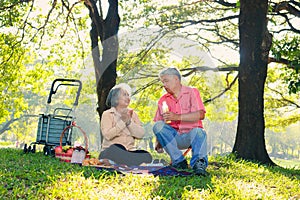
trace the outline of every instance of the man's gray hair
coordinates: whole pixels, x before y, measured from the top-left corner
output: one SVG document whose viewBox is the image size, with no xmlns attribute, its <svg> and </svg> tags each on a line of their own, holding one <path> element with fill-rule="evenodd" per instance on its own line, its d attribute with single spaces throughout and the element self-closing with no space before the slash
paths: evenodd
<svg viewBox="0 0 300 200">
<path fill-rule="evenodd" d="M 178 77 L 181 82 L 181 75 L 178 69 L 174 67 L 170 67 L 170 68 L 163 69 L 159 74 L 159 77 L 166 75 L 174 75 Z"/>
<path fill-rule="evenodd" d="M 115 107 L 117 106 L 119 102 L 118 102 L 121 91 L 122 90 L 126 90 L 130 97 L 131 95 L 131 90 L 130 86 L 124 83 L 120 83 L 122 84 L 115 85 L 110 91 L 107 97 L 106 101 L 106 105 L 109 107 Z"/>
</svg>

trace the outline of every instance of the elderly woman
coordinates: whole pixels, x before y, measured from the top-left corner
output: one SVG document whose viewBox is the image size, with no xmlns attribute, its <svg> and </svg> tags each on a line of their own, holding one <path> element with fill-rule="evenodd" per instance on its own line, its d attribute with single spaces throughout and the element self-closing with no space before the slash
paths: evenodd
<svg viewBox="0 0 300 200">
<path fill-rule="evenodd" d="M 112 88 L 109 93 L 106 102 L 107 106 L 111 107 L 111 108 L 103 112 L 101 120 L 101 129 L 103 137 L 102 150 L 99 156 L 99 159 L 108 159 L 113 161 L 118 164 L 124 164 L 130 166 L 139 165 L 143 163 L 149 163 L 152 161 L 152 157 L 150 153 L 144 150 L 137 150 L 134 145 L 135 145 L 135 139 L 139 139 L 143 138 L 144 134 L 144 129 L 141 125 L 141 121 L 139 119 L 137 114 L 133 110 L 128 108 L 130 102 L 131 88 L 126 84 L 119 84 Z"/>
</svg>

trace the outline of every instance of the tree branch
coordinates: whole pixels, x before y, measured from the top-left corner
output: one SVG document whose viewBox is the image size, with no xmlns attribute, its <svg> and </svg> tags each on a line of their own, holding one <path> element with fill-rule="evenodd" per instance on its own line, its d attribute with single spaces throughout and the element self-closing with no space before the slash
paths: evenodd
<svg viewBox="0 0 300 200">
<path fill-rule="evenodd" d="M 146 84 L 145 83 L 142 87 L 135 91 L 132 95 L 138 94 L 140 92 L 153 85 L 154 84 L 159 82 L 159 78 L 157 78 L 151 81 Z"/>
<path fill-rule="evenodd" d="M 232 82 L 228 84 L 228 86 L 219 94 L 214 97 L 211 98 L 203 102 L 203 103 L 207 103 L 211 102 L 220 97 L 224 94 L 229 90 L 230 90 L 237 80 L 238 79 L 238 75 L 236 75 L 236 76 Z M 229 73 L 227 76 L 228 78 Z"/>
<path fill-rule="evenodd" d="M 292 15 L 296 17 L 300 17 L 300 7 L 300 3 L 296 2 L 292 0 L 290 1 L 285 1 L 278 3 L 273 3 L 271 4 L 272 10 L 272 12 L 276 13 L 278 15 L 284 17 L 286 21 L 290 27 L 292 31 L 296 33 L 300 33 L 300 30 L 298 29 L 291 23 L 289 18 L 287 14 L 288 14 Z M 299 8 L 296 8 L 296 6 L 299 7 Z M 282 12 L 282 11 L 286 11 L 287 12 Z"/>
<path fill-rule="evenodd" d="M 236 8 L 236 3 L 230 3 L 226 1 L 222 0 L 215 0 L 215 2 L 226 7 L 229 7 Z"/>
<path fill-rule="evenodd" d="M 282 58 L 278 59 L 277 59 L 273 57 L 269 57 L 268 59 L 268 63 L 273 63 L 271 62 L 283 64 L 287 66 L 287 67 L 291 69 L 295 69 L 295 66 L 292 65 L 292 61 L 291 61 L 287 59 Z"/>
<path fill-rule="evenodd" d="M 297 17 L 300 17 L 300 10 L 299 10 L 295 7 L 290 4 L 291 3 L 292 3 L 299 6 L 299 3 L 298 3 L 294 1 L 285 1 L 278 3 L 274 3 L 273 10 L 274 8 L 274 12 L 281 13 L 279 12 L 284 10 L 288 11 L 288 13 L 293 15 Z"/>
<path fill-rule="evenodd" d="M 101 15 L 100 17 L 97 7 L 96 2 L 93 0 L 84 0 L 85 7 L 86 6 L 89 10 L 89 14 L 92 21 L 92 27 L 95 27 L 97 31 L 97 35 L 99 36 L 101 41 L 103 41 L 105 40 L 104 36 L 103 19 Z"/>
<path fill-rule="evenodd" d="M 277 94 L 279 94 L 281 97 L 281 99 L 277 99 L 278 101 L 282 101 L 292 105 L 296 106 L 296 108 L 300 108 L 300 105 L 293 101 L 286 98 L 285 97 L 282 93 L 272 88 L 268 87 L 269 89 Z"/>
<path fill-rule="evenodd" d="M 82 3 L 78 1 L 71 5 L 71 7 L 69 7 L 64 0 L 62 0 L 62 4 L 64 8 L 65 7 L 66 8 L 68 12 L 66 18 L 66 23 L 65 28 L 62 34 L 61 33 L 61 38 L 63 38 L 65 34 L 68 29 L 69 23 L 69 18 L 70 18 L 74 20 L 73 16 L 72 18 L 70 16 L 72 15 L 72 11 L 75 6 L 79 3 Z M 76 28 L 76 24 L 74 22 L 74 24 Z"/>
<path fill-rule="evenodd" d="M 201 23 L 215 23 L 222 22 L 233 19 L 238 19 L 239 15 L 233 15 L 231 16 L 224 17 L 222 18 L 215 19 L 205 20 L 207 19 L 203 20 L 187 20 L 179 22 L 171 22 L 170 25 L 177 25 L 188 24 L 181 27 L 182 28 L 186 26 L 193 25 Z"/>
<path fill-rule="evenodd" d="M 200 67 L 195 67 L 182 69 L 179 71 L 190 71 L 186 74 L 182 75 L 182 76 L 186 77 L 193 73 L 197 71 L 212 71 L 216 72 L 221 71 L 238 71 L 238 67 L 234 66 L 222 67 L 217 67 L 217 68 L 206 66 L 198 66 Z"/>
<path fill-rule="evenodd" d="M 13 118 L 7 121 L 4 125 L 0 130 L 0 135 L 7 131 L 11 129 L 10 126 L 10 125 L 19 120 L 23 118 L 24 117 L 37 117 L 40 115 L 25 115 L 23 116 L 22 116 L 18 118 Z M 13 117 L 13 113 L 12 112 L 11 117 Z"/>
<path fill-rule="evenodd" d="M 33 0 L 19 0 L 21 1 L 17 1 L 11 4 L 11 5 L 0 7 L 0 11 L 3 11 L 11 9 L 18 5 L 18 4 L 27 3 Z"/>
</svg>

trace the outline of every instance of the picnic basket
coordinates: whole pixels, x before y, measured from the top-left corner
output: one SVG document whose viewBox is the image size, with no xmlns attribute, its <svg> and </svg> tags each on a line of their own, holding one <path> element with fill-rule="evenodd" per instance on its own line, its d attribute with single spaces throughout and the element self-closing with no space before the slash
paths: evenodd
<svg viewBox="0 0 300 200">
<path fill-rule="evenodd" d="M 90 156 L 88 153 L 88 139 L 86 134 L 83 129 L 75 124 L 75 122 L 72 122 L 72 125 L 66 127 L 61 134 L 60 139 L 60 146 L 62 146 L 62 142 L 65 132 L 70 129 L 76 127 L 74 128 L 78 128 L 83 135 L 85 143 L 85 148 L 81 147 L 82 146 L 73 147 L 72 146 L 73 150 L 72 154 L 66 152 L 56 153 L 55 151 L 55 157 L 59 159 L 59 160 L 63 162 L 74 163 L 79 163 L 81 164 L 85 158 L 90 158 Z"/>
</svg>

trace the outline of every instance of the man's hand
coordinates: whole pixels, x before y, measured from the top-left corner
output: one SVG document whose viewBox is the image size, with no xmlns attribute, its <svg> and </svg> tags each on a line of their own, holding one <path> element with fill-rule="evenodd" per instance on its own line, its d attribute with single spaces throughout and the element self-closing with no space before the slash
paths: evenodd
<svg viewBox="0 0 300 200">
<path fill-rule="evenodd" d="M 205 112 L 202 110 L 197 111 L 183 114 L 178 114 L 171 112 L 166 112 L 162 115 L 164 120 L 167 121 L 171 120 L 176 121 L 183 121 L 194 122 L 199 120 L 203 120 L 205 117 Z"/>
<path fill-rule="evenodd" d="M 172 121 L 180 120 L 180 115 L 178 114 L 173 113 L 173 112 L 168 111 L 164 113 L 163 112 L 163 116 L 162 114 L 164 121 L 171 121 L 174 120 Z"/>
</svg>

